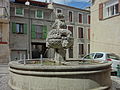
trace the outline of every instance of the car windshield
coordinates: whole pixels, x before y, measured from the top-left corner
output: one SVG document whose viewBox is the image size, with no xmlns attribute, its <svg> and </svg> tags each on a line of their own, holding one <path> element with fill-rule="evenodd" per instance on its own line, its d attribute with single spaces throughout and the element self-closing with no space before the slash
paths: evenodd
<svg viewBox="0 0 120 90">
<path fill-rule="evenodd" d="M 94 53 L 92 53 L 90 54 L 85 56 L 83 59 L 93 59 Z"/>
<path fill-rule="evenodd" d="M 111 54 L 107 54 L 107 59 L 111 59 L 120 60 L 120 57 L 119 56 L 112 53 Z"/>
</svg>

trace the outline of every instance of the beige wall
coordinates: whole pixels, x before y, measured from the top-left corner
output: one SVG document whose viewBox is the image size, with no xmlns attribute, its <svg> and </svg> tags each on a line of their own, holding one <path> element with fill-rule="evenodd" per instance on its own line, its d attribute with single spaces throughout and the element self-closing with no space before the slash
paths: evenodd
<svg viewBox="0 0 120 90">
<path fill-rule="evenodd" d="M 0 40 L 0 63 L 8 63 L 9 61 L 10 56 L 9 45 L 9 0 L 0 0 L 0 7 L 1 5 L 0 10 L 3 10 L 3 12 L 0 16 L 0 33 L 2 33 L 1 36 L 2 36 L 2 40 Z M 8 17 L 5 17 L 6 16 Z"/>
<path fill-rule="evenodd" d="M 105 51 L 106 52 L 113 52 L 120 55 L 120 17 L 119 15 L 114 17 L 102 20 L 99 20 L 99 3 L 107 1 L 108 0 L 95 0 L 94 4 L 91 8 L 91 52 Z"/>
<path fill-rule="evenodd" d="M 9 61 L 9 53 L 10 55 L 9 46 L 9 24 L 4 24 L 3 22 L 2 27 L 2 42 L 0 44 L 0 63 L 8 63 Z"/>
</svg>

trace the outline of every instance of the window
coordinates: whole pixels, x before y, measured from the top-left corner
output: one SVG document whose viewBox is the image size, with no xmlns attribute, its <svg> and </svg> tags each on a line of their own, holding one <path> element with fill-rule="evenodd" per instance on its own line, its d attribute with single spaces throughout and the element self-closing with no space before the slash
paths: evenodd
<svg viewBox="0 0 120 90">
<path fill-rule="evenodd" d="M 107 2 L 103 5 L 105 6 L 104 13 L 104 18 L 110 17 L 115 15 L 119 14 L 119 7 L 118 0 L 111 0 Z"/>
<path fill-rule="evenodd" d="M 73 58 L 73 47 L 70 47 L 69 50 L 69 58 Z"/>
<path fill-rule="evenodd" d="M 84 44 L 79 44 L 79 55 L 83 55 L 84 53 Z"/>
<path fill-rule="evenodd" d="M 90 40 L 90 29 L 88 29 L 88 40 Z"/>
<path fill-rule="evenodd" d="M 103 54 L 101 53 L 96 53 L 94 59 L 101 58 L 103 57 Z"/>
<path fill-rule="evenodd" d="M 84 33 L 83 29 L 84 28 L 78 27 L 78 37 L 80 38 L 84 38 Z"/>
<path fill-rule="evenodd" d="M 62 9 L 58 9 L 57 7 L 56 12 L 56 14 L 61 13 L 63 13 Z"/>
<path fill-rule="evenodd" d="M 87 18 L 87 23 L 90 24 L 90 15 L 88 15 Z"/>
<path fill-rule="evenodd" d="M 12 26 L 12 32 L 18 34 L 26 34 L 27 32 L 27 24 L 19 23 L 14 23 L 13 21 Z"/>
<path fill-rule="evenodd" d="M 32 37 L 30 38 L 35 39 L 46 39 L 47 35 L 47 26 L 39 25 L 32 25 L 32 34 L 31 32 L 32 36 L 31 34 Z"/>
<path fill-rule="evenodd" d="M 79 12 L 79 23 L 82 23 L 83 21 L 83 14 L 80 14 Z"/>
<path fill-rule="evenodd" d="M 23 16 L 24 14 L 24 10 L 25 9 L 21 8 L 16 7 L 15 11 L 15 15 L 19 16 Z"/>
<path fill-rule="evenodd" d="M 88 55 L 90 52 L 90 44 L 88 44 Z"/>
<path fill-rule="evenodd" d="M 36 18 L 44 19 L 43 18 L 43 11 L 41 10 L 37 10 L 36 13 Z"/>
<path fill-rule="evenodd" d="M 69 11 L 69 22 L 73 22 L 73 12 Z"/>
<path fill-rule="evenodd" d="M 93 58 L 95 54 L 96 53 L 92 53 L 88 55 L 87 54 L 84 58 L 83 56 L 83 59 L 93 59 Z"/>
<path fill-rule="evenodd" d="M 70 30 L 72 34 L 73 37 L 73 26 L 68 26 L 68 30 Z"/>
<path fill-rule="evenodd" d="M 24 24 L 22 24 L 16 23 L 16 33 L 22 33 L 20 34 L 24 33 Z"/>
</svg>

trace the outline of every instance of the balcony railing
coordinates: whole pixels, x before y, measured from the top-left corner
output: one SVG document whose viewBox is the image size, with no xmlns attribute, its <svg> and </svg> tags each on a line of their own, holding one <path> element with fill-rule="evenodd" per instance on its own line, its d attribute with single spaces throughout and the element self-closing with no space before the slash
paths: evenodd
<svg viewBox="0 0 120 90">
<path fill-rule="evenodd" d="M 9 15 L 8 11 L 6 7 L 1 7 L 0 5 L 0 22 L 9 22 Z"/>
</svg>

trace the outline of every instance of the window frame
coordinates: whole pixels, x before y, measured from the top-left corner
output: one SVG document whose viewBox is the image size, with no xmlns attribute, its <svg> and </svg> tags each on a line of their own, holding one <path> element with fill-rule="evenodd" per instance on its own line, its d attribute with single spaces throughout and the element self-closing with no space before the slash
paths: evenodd
<svg viewBox="0 0 120 90">
<path fill-rule="evenodd" d="M 24 16 L 24 8 L 20 7 L 15 7 L 15 16 Z M 22 8 L 22 15 L 16 13 L 17 8 Z"/>
</svg>

